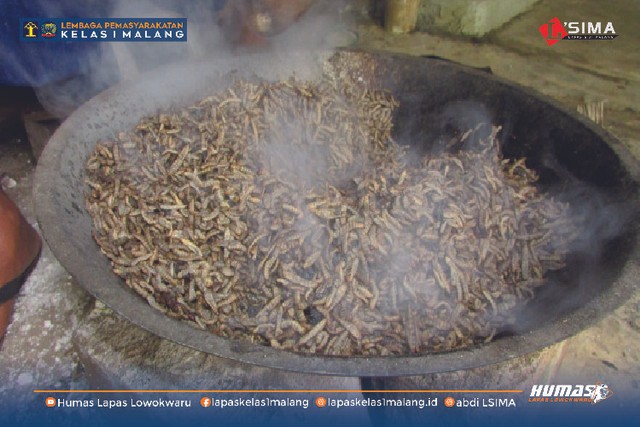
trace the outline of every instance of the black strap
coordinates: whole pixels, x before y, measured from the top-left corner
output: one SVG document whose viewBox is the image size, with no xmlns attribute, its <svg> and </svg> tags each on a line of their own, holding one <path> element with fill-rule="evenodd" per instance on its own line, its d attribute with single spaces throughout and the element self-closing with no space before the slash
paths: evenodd
<svg viewBox="0 0 640 427">
<path fill-rule="evenodd" d="M 10 300 L 16 296 L 20 291 L 26 280 L 34 268 L 39 258 L 40 252 L 38 254 L 29 266 L 25 269 L 21 275 L 0 287 L 0 304 Z"/>
</svg>

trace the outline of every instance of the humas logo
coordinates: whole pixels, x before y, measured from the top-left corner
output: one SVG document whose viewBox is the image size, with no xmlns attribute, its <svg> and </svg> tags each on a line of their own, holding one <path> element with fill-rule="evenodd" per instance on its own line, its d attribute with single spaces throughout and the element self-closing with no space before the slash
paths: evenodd
<svg viewBox="0 0 640 427">
<path fill-rule="evenodd" d="M 593 391 L 591 396 L 592 404 L 598 403 L 612 396 L 613 394 L 612 390 L 605 384 L 600 383 L 596 383 L 595 388 Z"/>
<path fill-rule="evenodd" d="M 611 397 L 614 393 L 605 383 L 598 382 L 594 384 L 570 385 L 565 384 L 561 385 L 533 385 L 529 397 L 528 402 L 533 403 L 588 403 L 595 404 Z"/>
</svg>

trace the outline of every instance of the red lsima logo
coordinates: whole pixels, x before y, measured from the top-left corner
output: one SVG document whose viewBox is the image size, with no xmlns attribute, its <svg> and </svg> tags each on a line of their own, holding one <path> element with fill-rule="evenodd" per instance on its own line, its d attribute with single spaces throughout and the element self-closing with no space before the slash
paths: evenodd
<svg viewBox="0 0 640 427">
<path fill-rule="evenodd" d="M 553 45 L 568 35 L 567 31 L 557 17 L 555 17 L 548 22 L 540 26 L 539 29 L 540 32 L 547 42 L 548 46 L 552 46 Z"/>
</svg>

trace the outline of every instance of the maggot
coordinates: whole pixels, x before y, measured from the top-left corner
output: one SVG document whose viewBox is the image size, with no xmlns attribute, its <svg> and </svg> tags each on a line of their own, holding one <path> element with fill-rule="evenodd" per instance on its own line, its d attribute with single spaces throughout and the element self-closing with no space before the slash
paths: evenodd
<svg viewBox="0 0 640 427">
<path fill-rule="evenodd" d="M 568 205 L 553 200 L 534 185 L 537 176 L 522 159 L 503 159 L 495 127 L 488 136 L 484 124 L 450 140 L 443 151 L 418 153 L 392 139 L 396 102 L 390 94 L 357 82 L 329 67 L 321 82 L 303 82 L 293 78 L 282 82 L 248 81 L 233 75 L 221 89 L 193 105 L 149 116 L 111 140 L 100 141 L 87 159 L 85 205 L 93 220 L 92 235 L 125 283 L 166 314 L 231 339 L 240 339 L 293 352 L 373 356 L 456 350 L 493 335 L 499 322 L 509 322 L 516 308 L 530 298 L 550 270 L 562 268 L 570 243 L 580 233 Z M 465 148 L 471 138 L 478 141 L 470 151 Z"/>
</svg>

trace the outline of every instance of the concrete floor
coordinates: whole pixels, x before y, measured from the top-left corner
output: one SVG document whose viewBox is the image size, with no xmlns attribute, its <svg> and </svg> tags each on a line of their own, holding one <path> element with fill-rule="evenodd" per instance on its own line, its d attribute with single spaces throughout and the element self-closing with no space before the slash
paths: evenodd
<svg viewBox="0 0 640 427">
<path fill-rule="evenodd" d="M 46 247 L 42 258 L 19 297 L 14 319 L 0 353 L 0 407 L 15 393 L 27 395 L 35 388 L 84 388 L 97 385 L 139 388 L 177 385 L 187 373 L 208 372 L 223 375 L 217 382 L 222 387 L 262 384 L 275 388 L 305 387 L 352 388 L 358 385 L 355 379 L 284 374 L 276 371 L 246 366 L 205 355 L 152 336 L 127 322 L 89 297 L 78 288 Z M 481 41 L 420 34 L 392 36 L 370 23 L 357 26 L 360 47 L 418 55 L 435 55 L 475 67 L 490 67 L 495 74 L 536 90 L 572 108 L 587 102 L 605 102 L 603 127 L 626 145 L 636 157 L 640 159 L 640 56 L 637 52 L 640 36 L 636 30 L 640 11 L 636 0 L 619 0 L 609 5 L 596 0 L 566 0 L 562 2 L 543 0 L 532 9 Z M 640 292 L 636 293 L 629 301 L 594 326 L 563 342 L 523 358 L 471 371 L 398 379 L 395 384 L 406 387 L 437 383 L 439 387 L 487 386 L 522 387 L 534 383 L 577 383 L 605 381 L 614 389 L 638 392 L 640 373 Z M 18 184 L 7 192 L 20 206 L 30 221 L 34 223 L 33 206 L 30 193 L 34 168 L 26 144 L 14 140 L 0 145 L 0 170 L 8 173 Z M 563 41 L 549 48 L 538 32 L 538 27 L 556 15 L 562 20 L 592 20 L 613 21 L 619 37 L 613 41 Z"/>
</svg>

